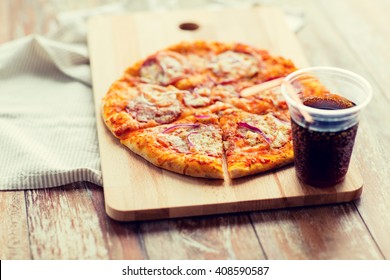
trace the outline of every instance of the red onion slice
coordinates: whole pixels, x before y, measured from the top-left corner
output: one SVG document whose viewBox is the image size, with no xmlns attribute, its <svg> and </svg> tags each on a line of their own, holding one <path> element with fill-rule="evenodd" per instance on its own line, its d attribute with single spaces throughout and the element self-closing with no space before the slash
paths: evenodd
<svg viewBox="0 0 390 280">
<path fill-rule="evenodd" d="M 189 146 L 193 147 L 194 145 L 192 141 L 191 142 L 190 137 L 192 134 L 196 134 L 199 132 L 192 132 L 188 134 L 187 137 L 187 141 L 189 145 Z"/>
<path fill-rule="evenodd" d="M 271 142 L 271 140 L 267 137 L 263 131 L 258 128 L 251 125 L 245 122 L 239 122 L 237 123 L 239 127 L 247 128 L 248 129 L 254 131 L 258 133 L 265 139 L 268 144 L 272 143 Z"/>
<path fill-rule="evenodd" d="M 165 129 L 162 133 L 166 133 L 179 127 L 197 128 L 201 125 L 199 124 L 176 124 L 178 125 L 174 125 Z"/>
</svg>

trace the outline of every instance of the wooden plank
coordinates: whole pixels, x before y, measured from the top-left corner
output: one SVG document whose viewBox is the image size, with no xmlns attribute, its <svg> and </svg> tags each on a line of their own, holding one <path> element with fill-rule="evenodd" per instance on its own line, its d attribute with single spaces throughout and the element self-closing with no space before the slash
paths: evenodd
<svg viewBox="0 0 390 280">
<path fill-rule="evenodd" d="M 27 191 L 27 199 L 28 219 L 32 259 L 145 259 L 146 257 L 139 231 L 138 224 L 134 223 L 129 224 L 119 223 L 108 218 L 104 210 L 103 193 L 101 188 L 90 183 L 79 183 L 53 189 Z"/>
<path fill-rule="evenodd" d="M 142 223 L 141 227 L 143 238 L 149 259 L 196 259 L 266 259 L 259 244 L 257 238 L 250 221 L 247 215 L 241 214 L 242 215 L 217 216 L 187 219 L 155 221 Z"/>
<path fill-rule="evenodd" d="M 103 194 L 100 187 L 82 183 L 77 186 L 69 186 L 47 190 L 28 191 L 29 225 L 30 229 L 32 254 L 33 259 L 179 259 L 264 259 L 262 252 L 255 233 L 247 215 L 214 217 L 141 223 L 121 223 L 108 218 L 104 211 Z M 246 237 L 242 240 L 242 236 Z"/>
<path fill-rule="evenodd" d="M 390 140 L 389 126 L 390 118 L 388 111 L 390 104 L 388 69 L 390 62 L 390 55 L 388 51 L 390 47 L 388 28 L 390 22 L 387 11 L 390 6 L 388 2 L 375 0 L 370 2 L 360 1 L 331 1 L 321 2 L 320 8 L 331 23 L 337 23 L 332 26 L 346 43 L 346 49 L 345 53 L 349 52 L 355 57 L 356 63 L 354 67 L 370 79 L 374 86 L 374 98 L 365 113 L 362 123 L 356 152 L 361 168 L 362 175 L 367 178 L 364 196 L 356 205 L 366 224 L 379 246 L 386 259 L 390 259 L 390 241 L 388 237 L 390 230 L 390 203 L 389 199 L 390 195 L 389 180 L 390 176 L 389 159 L 390 149 L 388 144 Z"/>
<path fill-rule="evenodd" d="M 26 193 L 27 198 L 28 218 L 30 237 L 32 259 L 108 259 L 109 255 L 98 217 L 95 213 L 91 198 L 84 186 L 79 184 L 77 187 L 66 186 L 49 190 L 31 190 Z"/>
<path fill-rule="evenodd" d="M 138 224 L 134 223 L 129 224 L 119 223 L 108 218 L 104 210 L 103 193 L 101 188 L 89 183 L 79 183 L 54 189 L 26 191 L 27 195 L 28 223 L 29 227 L 31 252 L 26 258 L 41 259 L 145 259 L 146 255 L 143 247 Z M 3 251 L 9 256 L 11 252 Z"/>
<path fill-rule="evenodd" d="M 95 212 L 98 218 L 106 247 L 108 251 L 109 259 L 126 260 L 133 260 L 146 259 L 148 258 L 144 247 L 144 243 L 140 227 L 138 223 L 121 223 L 108 218 L 105 212 L 105 208 L 102 188 L 95 186 L 92 184 L 88 184 L 88 190 L 91 194 L 91 197 L 94 209 L 89 210 Z"/>
<path fill-rule="evenodd" d="M 0 249 L 0 259 L 4 260 L 7 259 L 12 260 L 30 259 L 31 255 L 29 245 L 25 198 L 24 191 L 4 191 L 0 193 Z"/>
<path fill-rule="evenodd" d="M 188 39 L 211 39 L 225 41 L 239 41 L 270 50 L 275 54 L 283 55 L 292 59 L 299 66 L 308 65 L 295 37 L 284 23 L 284 18 L 279 10 L 270 8 L 258 8 L 247 10 L 226 10 L 222 12 L 192 11 L 156 14 L 150 13 L 141 13 L 127 16 L 99 17 L 92 20 L 89 25 L 89 40 L 94 87 L 99 143 L 103 173 L 106 209 L 109 216 L 118 220 L 139 220 L 178 217 L 285 207 L 347 201 L 353 200 L 361 195 L 362 180 L 353 163 L 345 182 L 334 188 L 318 189 L 304 185 L 296 180 L 293 168 L 284 168 L 281 172 L 249 177 L 232 181 L 228 180 L 223 181 L 192 178 L 172 173 L 153 166 L 125 149 L 119 143 L 104 126 L 100 113 L 100 101 L 110 84 L 119 77 L 124 69 L 133 62 L 171 44 Z M 199 31 L 191 32 L 180 30 L 177 25 L 184 22 L 193 22 L 201 25 Z M 231 23 L 233 17 L 240 20 L 240 26 Z"/>
<path fill-rule="evenodd" d="M 349 204 L 344 204 L 336 206 L 314 207 L 307 209 L 302 208 L 280 211 L 266 211 L 259 213 L 255 213 L 251 215 L 259 240 L 263 247 L 268 259 L 327 259 L 355 259 L 383 259 L 383 257 L 365 226 L 362 222 L 353 205 Z"/>
</svg>

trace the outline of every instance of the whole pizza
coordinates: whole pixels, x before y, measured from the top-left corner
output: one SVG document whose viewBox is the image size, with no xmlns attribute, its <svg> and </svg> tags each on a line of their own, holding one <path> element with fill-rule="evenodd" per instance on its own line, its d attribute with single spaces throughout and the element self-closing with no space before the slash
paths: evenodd
<svg viewBox="0 0 390 280">
<path fill-rule="evenodd" d="M 120 142 L 132 151 L 157 166 L 178 173 L 197 177 L 216 178 L 237 178 L 270 170 L 284 165 L 293 161 L 290 119 L 286 103 L 282 97 L 278 86 L 268 88 L 261 85 L 278 85 L 278 81 L 297 69 L 291 61 L 282 57 L 272 56 L 266 51 L 243 44 L 200 41 L 183 42 L 159 51 L 127 68 L 122 77 L 112 84 L 102 101 L 102 114 L 107 127 Z"/>
</svg>

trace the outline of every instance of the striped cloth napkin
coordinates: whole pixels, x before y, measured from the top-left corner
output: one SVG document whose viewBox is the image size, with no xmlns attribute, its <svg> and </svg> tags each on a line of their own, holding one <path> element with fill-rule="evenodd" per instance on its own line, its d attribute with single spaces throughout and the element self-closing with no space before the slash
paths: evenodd
<svg viewBox="0 0 390 280">
<path fill-rule="evenodd" d="M 0 190 L 14 190 L 46 188 L 60 186 L 81 181 L 88 181 L 101 186 L 102 182 L 95 117 L 86 35 L 86 19 L 95 14 L 118 13 L 123 11 L 123 5 L 109 5 L 75 14 L 71 17 L 67 14 L 59 18 L 60 28 L 55 32 L 46 36 L 33 35 L 0 45 Z"/>
<path fill-rule="evenodd" d="M 29 189 L 53 187 L 67 184 L 78 181 L 87 181 L 101 185 L 101 175 L 95 123 L 93 100 L 91 91 L 87 52 L 83 48 L 34 35 L 0 46 L 0 148 L 1 152 L 0 163 L 0 189 Z"/>
<path fill-rule="evenodd" d="M 60 28 L 55 32 L 46 36 L 33 35 L 11 42 L 0 45 L 0 190 L 14 190 L 47 188 L 61 186 L 80 181 L 88 181 L 101 186 L 102 182 L 95 117 L 86 35 L 86 19 L 92 15 L 121 13 L 126 10 L 126 1 L 70 14 L 65 14 L 59 17 Z M 301 15 L 289 15 L 287 11 L 287 21 L 291 28 L 296 31 L 301 28 L 303 21 Z M 154 7 L 145 7 L 149 10 L 154 10 Z"/>
</svg>

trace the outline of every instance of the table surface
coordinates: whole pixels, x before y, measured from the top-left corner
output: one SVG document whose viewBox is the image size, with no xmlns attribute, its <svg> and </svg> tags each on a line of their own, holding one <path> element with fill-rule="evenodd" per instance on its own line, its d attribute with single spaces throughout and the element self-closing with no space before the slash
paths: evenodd
<svg viewBox="0 0 390 280">
<path fill-rule="evenodd" d="M 390 103 L 388 67 L 390 63 L 390 22 L 387 12 L 390 8 L 390 2 L 383 0 L 361 1 L 346 0 L 342 1 L 275 0 L 271 1 L 246 1 L 251 4 L 275 5 L 294 13 L 305 12 L 305 25 L 297 34 L 311 65 L 328 65 L 346 68 L 365 76 L 373 85 L 375 96 L 363 115 L 360 124 L 354 152 L 361 173 L 364 179 L 364 190 L 361 199 L 349 203 L 278 210 L 155 221 L 123 223 L 111 220 L 105 213 L 103 192 L 101 187 L 85 182 L 77 183 L 52 189 L 0 192 L 0 259 L 7 259 L 390 259 L 390 167 L 390 114 L 387 107 Z M 15 39 L 31 33 L 44 34 L 56 28 L 56 17 L 59 13 L 87 8 L 109 3 L 114 0 L 63 1 L 57 0 L 27 1 L 0 0 L 0 43 Z M 182 0 L 176 8 L 169 0 L 169 6 L 163 6 L 161 1 L 134 1 L 129 1 L 128 10 L 187 8 L 202 7 L 207 2 L 217 5 L 220 1 L 187 1 L 187 7 Z M 235 1 L 229 0 L 226 4 L 235 5 Z"/>
</svg>

